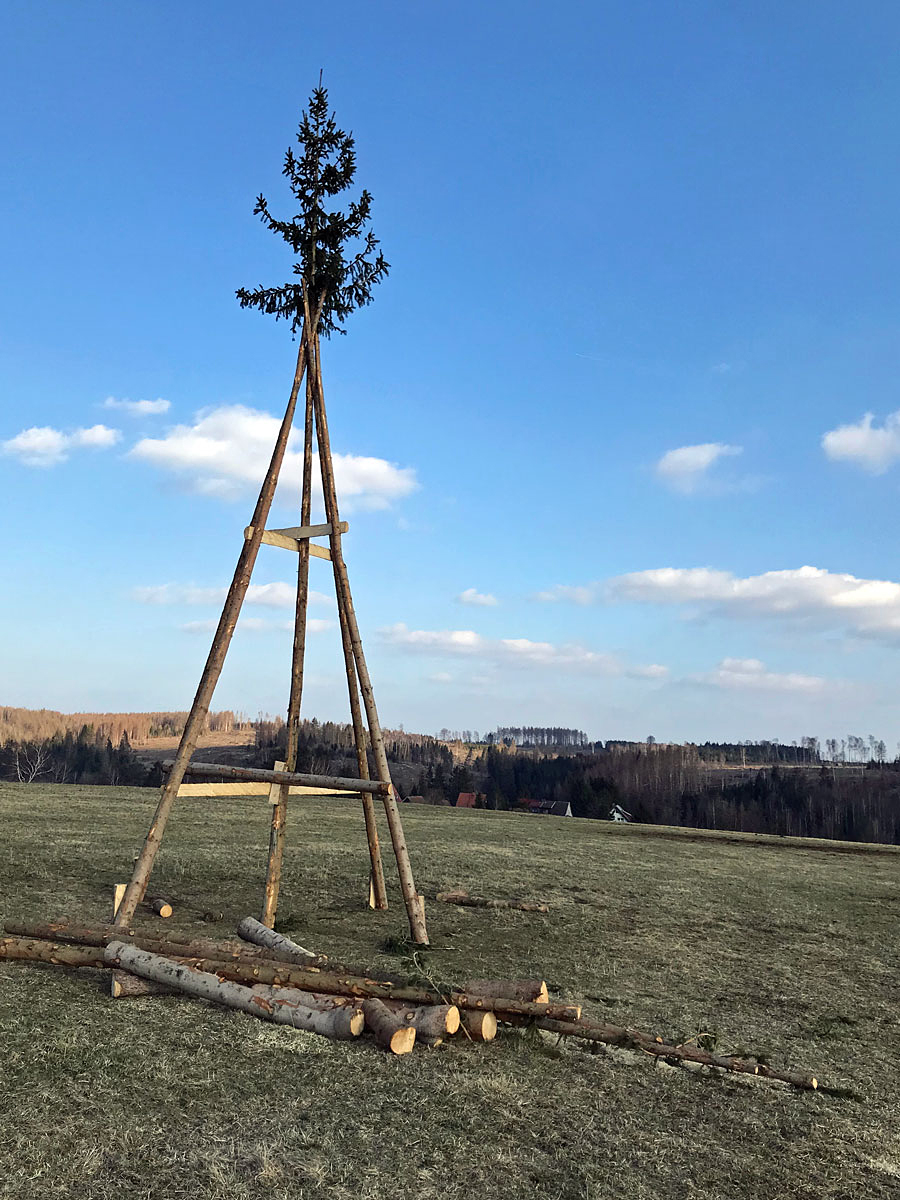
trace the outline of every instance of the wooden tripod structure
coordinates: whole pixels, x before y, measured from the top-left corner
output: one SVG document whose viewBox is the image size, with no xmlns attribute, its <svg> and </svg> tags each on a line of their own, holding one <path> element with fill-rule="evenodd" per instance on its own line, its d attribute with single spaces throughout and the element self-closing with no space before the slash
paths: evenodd
<svg viewBox="0 0 900 1200">
<path fill-rule="evenodd" d="M 340 520 L 325 407 L 319 348 L 318 322 L 322 301 L 313 315 L 304 289 L 304 317 L 293 383 L 286 410 L 238 562 L 193 703 L 154 816 L 116 916 L 117 927 L 129 925 L 144 895 L 175 799 L 194 787 L 182 784 L 186 773 L 274 784 L 267 874 L 261 920 L 270 927 L 274 926 L 282 869 L 288 796 L 293 790 L 323 794 L 338 791 L 357 793 L 361 796 L 371 863 L 370 903 L 377 909 L 388 907 L 376 822 L 374 796 L 382 797 L 413 942 L 428 944 L 423 903 L 416 890 L 372 688 L 355 613 L 340 535 L 348 529 Z M 196 750 L 262 542 L 298 553 L 297 589 L 285 762 L 279 771 L 261 771 L 190 762 Z M 359 774 L 357 780 L 313 775 L 296 772 L 305 651 L 309 556 L 330 559 L 332 564 Z M 265 529 L 305 376 L 305 427 L 300 527 L 270 531 Z M 316 438 L 327 524 L 310 525 L 314 434 Z M 374 758 L 376 779 L 370 779 L 363 708 Z M 328 535 L 329 548 L 312 543 L 311 538 Z"/>
</svg>

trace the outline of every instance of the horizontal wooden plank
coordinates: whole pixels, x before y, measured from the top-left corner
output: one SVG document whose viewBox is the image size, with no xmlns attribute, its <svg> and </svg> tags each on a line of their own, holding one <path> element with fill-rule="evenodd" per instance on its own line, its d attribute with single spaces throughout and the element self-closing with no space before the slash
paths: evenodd
<svg viewBox="0 0 900 1200">
<path fill-rule="evenodd" d="M 328 523 L 323 524 L 295 527 L 280 528 L 268 531 L 297 539 L 305 539 L 313 537 L 330 535 L 332 526 Z M 343 534 L 348 532 L 349 524 L 345 521 L 341 521 L 338 529 Z"/>
<path fill-rule="evenodd" d="M 198 797 L 240 797 L 257 796 L 269 798 L 271 788 L 271 784 L 250 782 L 238 783 L 184 783 L 180 785 L 177 794 L 179 798 Z M 340 789 L 295 785 L 289 789 L 289 795 L 357 795 L 358 793 Z"/>
</svg>

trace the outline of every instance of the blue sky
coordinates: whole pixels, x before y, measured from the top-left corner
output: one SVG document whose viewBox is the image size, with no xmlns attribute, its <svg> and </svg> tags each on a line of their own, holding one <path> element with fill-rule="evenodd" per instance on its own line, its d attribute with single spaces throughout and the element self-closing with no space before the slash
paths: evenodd
<svg viewBox="0 0 900 1200">
<path fill-rule="evenodd" d="M 900 475 L 900 280 L 897 47 L 900 17 L 895 5 L 686 3 L 346 4 L 334 12 L 274 2 L 261 20 L 247 4 L 33 3 L 7 3 L 0 15 L 3 103 L 0 247 L 0 489 L 5 517 L 1 703 L 78 710 L 187 708 L 254 501 L 254 482 L 286 399 L 296 348 L 284 326 L 238 308 L 234 288 L 288 278 L 285 250 L 251 215 L 257 192 L 284 210 L 279 163 L 321 67 L 340 121 L 357 136 L 360 184 L 374 193 L 374 227 L 393 269 L 373 303 L 325 351 L 325 376 L 352 583 L 384 723 L 428 731 L 525 723 L 578 725 L 592 736 L 695 740 L 873 733 L 895 747 L 900 731 L 896 684 L 900 607 L 895 521 Z M 266 547 L 213 706 L 279 713 L 286 705 L 292 556 Z M 340 719 L 346 712 L 328 564 L 314 561 L 307 714 Z M 270 524 L 296 524 L 297 497 L 285 487 Z"/>
</svg>

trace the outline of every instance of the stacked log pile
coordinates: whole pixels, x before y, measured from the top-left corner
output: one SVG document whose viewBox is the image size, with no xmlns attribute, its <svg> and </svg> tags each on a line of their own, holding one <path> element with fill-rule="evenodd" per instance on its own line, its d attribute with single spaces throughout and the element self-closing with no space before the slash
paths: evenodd
<svg viewBox="0 0 900 1200">
<path fill-rule="evenodd" d="M 673 1063 L 689 1063 L 780 1080 L 800 1088 L 815 1089 L 819 1081 L 807 1072 L 781 1071 L 751 1059 L 713 1054 L 690 1043 L 675 1044 L 631 1028 L 591 1021 L 582 1015 L 581 1005 L 551 1001 L 544 980 L 475 979 L 453 987 L 423 986 L 420 979 L 375 973 L 315 954 L 248 917 L 237 928 L 242 940 L 222 941 L 175 933 L 76 924 L 65 921 L 37 923 L 6 921 L 0 943 L 0 959 L 40 962 L 75 968 L 97 968 L 109 971 L 110 995 L 119 998 L 180 994 L 232 1008 L 260 1018 L 334 1039 L 353 1039 L 368 1031 L 379 1045 L 397 1055 L 408 1054 L 416 1045 L 437 1046 L 451 1039 L 479 1043 L 493 1040 L 501 1023 L 516 1026 L 532 1026 L 558 1036 L 621 1046 Z"/>
</svg>

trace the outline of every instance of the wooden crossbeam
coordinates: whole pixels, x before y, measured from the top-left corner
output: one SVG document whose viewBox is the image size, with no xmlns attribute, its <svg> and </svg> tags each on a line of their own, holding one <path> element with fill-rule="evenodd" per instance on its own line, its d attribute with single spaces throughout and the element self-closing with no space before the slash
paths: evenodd
<svg viewBox="0 0 900 1200">
<path fill-rule="evenodd" d="M 392 792 L 392 785 L 388 782 L 273 770 L 229 766 L 198 761 L 189 763 L 185 769 L 185 774 L 210 776 L 219 779 L 267 783 L 284 783 L 292 785 L 319 787 L 332 794 L 336 791 L 345 791 L 355 794 L 365 792 L 382 795 Z M 175 760 L 167 760 L 162 763 L 164 768 L 171 768 Z"/>
<path fill-rule="evenodd" d="M 331 550 L 309 540 L 313 537 L 331 534 L 332 525 L 326 524 L 309 526 L 293 527 L 264 531 L 261 540 L 265 544 L 298 552 L 302 541 L 308 541 L 310 555 L 331 561 Z M 244 531 L 245 540 L 249 540 L 253 537 L 254 527 L 249 525 Z M 349 528 L 348 522 L 340 522 L 339 527 L 341 533 L 347 532 Z"/>
<path fill-rule="evenodd" d="M 239 783 L 210 783 L 184 783 L 180 785 L 177 794 L 179 798 L 202 797 L 216 798 L 264 796 L 269 797 L 272 785 L 251 782 Z M 314 795 L 359 795 L 358 791 L 310 786 L 297 786 L 290 787 L 289 792 L 291 796 Z"/>
</svg>

